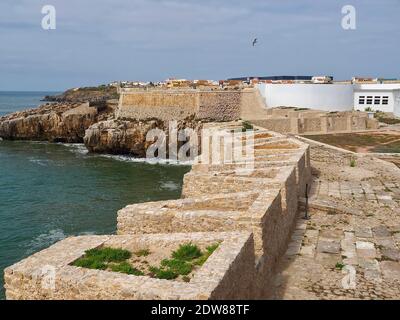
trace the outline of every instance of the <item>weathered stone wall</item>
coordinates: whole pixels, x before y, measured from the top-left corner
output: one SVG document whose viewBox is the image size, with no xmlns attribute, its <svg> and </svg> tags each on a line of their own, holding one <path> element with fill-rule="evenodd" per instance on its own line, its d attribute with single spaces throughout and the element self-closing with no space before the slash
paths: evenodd
<svg viewBox="0 0 400 320">
<path fill-rule="evenodd" d="M 166 121 L 171 120 L 178 120 L 190 117 L 198 113 L 199 105 L 199 93 L 194 90 L 185 92 L 168 90 L 168 92 L 164 91 L 137 91 L 121 93 L 119 106 L 116 115 L 118 119 L 129 119 L 140 120 L 157 119 Z"/>
<path fill-rule="evenodd" d="M 361 112 L 345 112 L 331 113 L 316 111 L 310 111 L 290 109 L 285 108 L 281 109 L 277 108 L 270 111 L 270 114 L 263 118 L 261 117 L 250 121 L 256 125 L 272 131 L 283 133 L 302 134 L 302 135 L 313 134 L 346 133 L 345 132 L 361 131 L 371 129 L 375 129 L 379 127 L 379 122 L 375 119 L 369 119 L 367 113 Z"/>
<path fill-rule="evenodd" d="M 118 212 L 118 234 L 132 234 L 149 233 L 247 230 L 253 232 L 256 257 L 256 278 L 253 297 L 261 298 L 266 296 L 273 271 L 278 259 L 283 253 L 293 227 L 297 210 L 299 192 L 305 192 L 305 185 L 310 183 L 311 173 L 309 147 L 295 139 L 289 139 L 276 133 L 259 130 L 255 135 L 254 145 L 255 151 L 254 170 L 244 169 L 245 164 L 207 164 L 199 163 L 193 166 L 192 171 L 185 175 L 182 195 L 184 199 L 131 205 Z M 218 125 L 232 131 L 233 125 Z M 250 201 L 243 202 L 244 196 Z"/>
<path fill-rule="evenodd" d="M 121 92 L 120 101 L 116 115 L 118 119 L 124 120 L 128 119 L 141 120 L 156 119 L 165 121 L 176 120 L 183 120 L 189 118 L 193 118 L 205 121 L 229 121 L 236 120 L 240 118 L 241 103 L 242 95 L 241 91 L 223 90 L 206 91 L 200 90 L 187 89 L 185 90 L 149 90 L 147 91 L 129 90 Z"/>
<path fill-rule="evenodd" d="M 248 233 L 230 233 L 160 234 L 132 236 L 84 236 L 68 238 L 57 243 L 51 247 L 21 261 L 5 270 L 5 285 L 7 299 L 43 300 L 116 300 L 201 299 L 248 299 L 252 297 L 255 273 L 254 264 L 254 246 L 252 236 Z M 200 269 L 196 272 L 189 283 L 175 281 L 155 279 L 144 276 L 137 276 L 114 272 L 76 267 L 70 264 L 83 256 L 86 250 L 101 246 L 126 249 L 132 251 L 142 248 L 147 248 L 153 251 L 171 248 L 177 248 L 179 244 L 191 242 L 198 245 L 215 243 L 221 242 L 218 248 Z"/>
<path fill-rule="evenodd" d="M 67 239 L 12 266 L 5 271 L 7 299 L 238 299 L 265 298 L 270 288 L 271 277 L 278 259 L 285 250 L 295 221 L 299 196 L 304 190 L 311 177 L 309 146 L 296 139 L 291 139 L 276 133 L 256 128 L 253 144 L 254 150 L 254 168 L 248 168 L 246 162 L 230 163 L 204 163 L 200 157 L 189 173 L 184 176 L 183 199 L 130 205 L 118 212 L 118 236 L 88 236 Z M 194 275 L 189 283 L 154 279 L 143 276 L 132 276 L 105 271 L 79 268 L 69 265 L 83 255 L 85 250 L 102 245 L 133 250 L 145 244 L 153 250 L 162 250 L 173 244 L 185 242 L 203 243 L 218 240 L 222 241 L 220 246 Z M 55 287 L 51 290 L 43 286 L 43 268 L 52 267 L 56 275 Z M 242 129 L 241 123 L 208 124 L 225 132 Z"/>
<path fill-rule="evenodd" d="M 242 94 L 240 91 L 213 91 L 209 92 L 199 92 L 199 105 L 198 112 L 195 118 L 201 120 L 216 121 L 230 121 L 239 119 L 240 117 L 241 104 Z"/>
</svg>

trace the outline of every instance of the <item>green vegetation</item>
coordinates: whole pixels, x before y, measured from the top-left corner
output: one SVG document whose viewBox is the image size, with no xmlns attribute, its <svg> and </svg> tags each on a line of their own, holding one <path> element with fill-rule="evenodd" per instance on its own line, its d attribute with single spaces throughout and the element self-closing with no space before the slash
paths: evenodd
<svg viewBox="0 0 400 320">
<path fill-rule="evenodd" d="M 110 267 L 112 271 L 117 272 L 133 275 L 140 276 L 144 275 L 145 274 L 141 271 L 133 267 L 127 262 L 126 261 L 118 264 L 112 265 Z"/>
<path fill-rule="evenodd" d="M 350 163 L 350 167 L 355 167 L 356 165 L 356 160 L 353 158 L 351 158 Z"/>
<path fill-rule="evenodd" d="M 346 266 L 342 263 L 338 262 L 337 264 L 336 262 L 335 268 L 339 270 L 341 270 Z"/>
<path fill-rule="evenodd" d="M 172 280 L 182 276 L 182 280 L 187 282 L 191 281 L 189 275 L 195 267 L 203 265 L 214 251 L 218 248 L 219 243 L 208 246 L 203 253 L 199 247 L 191 243 L 180 245 L 178 249 L 172 252 L 171 258 L 162 260 L 159 267 L 149 266 L 150 276 L 160 279 Z M 132 257 L 132 253 L 126 250 L 106 247 L 87 250 L 84 256 L 76 260 L 72 265 L 79 267 L 117 272 L 138 276 L 143 276 L 145 273 L 131 265 L 127 260 Z M 152 253 L 147 249 L 143 249 L 133 253 L 138 257 L 146 257 Z M 148 261 L 142 261 L 143 264 L 148 264 Z"/>
<path fill-rule="evenodd" d="M 84 255 L 88 258 L 96 259 L 100 261 L 107 262 L 121 262 L 126 260 L 130 258 L 132 254 L 129 251 L 121 249 L 117 249 L 105 247 L 106 248 L 98 248 L 87 250 Z"/>
<path fill-rule="evenodd" d="M 75 261 L 72 265 L 85 268 L 103 270 L 110 269 L 111 271 L 118 272 L 135 275 L 143 275 L 143 272 L 132 267 L 126 260 L 132 256 L 131 252 L 123 249 L 118 249 L 106 247 L 104 248 L 99 248 L 91 249 L 86 251 L 84 256 Z"/>
<path fill-rule="evenodd" d="M 106 270 L 107 266 L 103 261 L 92 258 L 82 257 L 74 262 L 73 264 L 74 266 L 92 269 Z"/>
<path fill-rule="evenodd" d="M 154 267 L 150 267 L 149 270 L 155 278 L 168 280 L 172 280 L 177 278 L 178 276 L 176 273 L 171 270 L 167 269 L 166 270 L 164 269 Z"/>
<path fill-rule="evenodd" d="M 251 123 L 247 121 L 243 121 L 242 124 L 242 132 L 246 132 L 248 130 L 253 130 L 254 128 L 254 127 Z"/>
<path fill-rule="evenodd" d="M 204 264 L 212 253 L 218 248 L 219 244 L 218 243 L 207 247 L 206 249 L 207 251 L 200 257 L 194 262 L 195 264 L 200 266 Z"/>
<path fill-rule="evenodd" d="M 190 278 L 186 275 L 189 275 L 192 271 L 195 266 L 200 266 L 204 264 L 212 253 L 219 247 L 219 243 L 214 244 L 206 248 L 206 252 L 203 253 L 198 246 L 197 246 L 190 243 L 181 245 L 177 250 L 172 252 L 172 258 L 162 260 L 160 266 L 156 267 L 153 266 L 149 268 L 149 270 L 154 278 L 165 279 L 170 280 L 178 278 L 180 276 L 185 276 L 181 279 L 186 282 L 190 282 Z"/>
<path fill-rule="evenodd" d="M 197 258 L 201 256 L 202 255 L 201 251 L 197 246 L 190 243 L 182 245 L 181 245 L 178 250 L 177 250 L 172 253 L 172 257 L 179 260 L 185 261 L 189 261 Z"/>
</svg>

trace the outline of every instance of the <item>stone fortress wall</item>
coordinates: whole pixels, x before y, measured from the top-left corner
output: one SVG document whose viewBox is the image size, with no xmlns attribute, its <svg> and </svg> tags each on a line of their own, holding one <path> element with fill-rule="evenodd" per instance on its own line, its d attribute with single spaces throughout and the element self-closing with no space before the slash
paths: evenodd
<svg viewBox="0 0 400 320">
<path fill-rule="evenodd" d="M 133 119 L 138 120 L 159 119 L 165 121 L 193 118 L 197 120 L 212 121 L 222 121 L 247 120 L 268 130 L 283 133 L 300 134 L 304 135 L 311 134 L 321 134 L 355 132 L 378 128 L 378 121 L 370 118 L 366 112 L 330 112 L 314 110 L 290 108 L 266 108 L 265 102 L 259 91 L 255 88 L 245 88 L 240 90 L 224 89 L 210 90 L 190 89 L 182 89 L 156 90 L 122 89 L 117 113 L 117 119 Z"/>
<path fill-rule="evenodd" d="M 259 129 L 255 133 L 253 144 L 255 153 L 254 169 L 250 170 L 246 163 L 216 164 L 199 160 L 185 176 L 182 199 L 129 205 L 118 212 L 118 235 L 104 236 L 84 236 L 68 238 L 5 269 L 5 285 L 7 299 L 255 299 L 267 297 L 273 272 L 278 259 L 285 251 L 296 219 L 298 198 L 304 191 L 306 185 L 311 183 L 311 171 L 308 145 L 296 139 L 291 139 L 277 133 Z M 188 283 L 171 280 L 154 279 L 147 276 L 135 276 L 100 270 L 85 269 L 69 265 L 84 254 L 85 250 L 102 246 L 108 246 L 133 250 L 145 246 L 153 250 L 160 250 L 186 242 L 201 243 L 211 243 L 217 240 L 221 242 L 220 246 L 194 275 Z M 242 123 L 209 123 L 206 127 L 228 132 L 242 129 Z"/>
<path fill-rule="evenodd" d="M 193 117 L 199 120 L 226 121 L 238 120 L 240 117 L 242 94 L 240 90 L 210 90 L 188 89 L 150 90 L 122 89 L 118 109 L 116 113 L 118 119 L 132 119 L 139 120 L 158 119 L 163 121 L 178 120 L 182 120 Z"/>
</svg>

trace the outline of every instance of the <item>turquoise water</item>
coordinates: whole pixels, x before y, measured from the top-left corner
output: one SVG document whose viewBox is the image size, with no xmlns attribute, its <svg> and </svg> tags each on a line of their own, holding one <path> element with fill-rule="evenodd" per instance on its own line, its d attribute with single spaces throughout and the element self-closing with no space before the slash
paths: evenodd
<svg viewBox="0 0 400 320">
<path fill-rule="evenodd" d="M 92 234 L 106 234 L 116 232 L 116 211 L 128 204 L 167 199 L 179 198 L 181 190 L 183 176 L 190 168 L 185 166 L 148 164 L 124 157 L 105 156 L 88 154 L 83 145 L 61 144 L 53 144 L 40 142 L 0 141 L 0 299 L 4 298 L 3 281 L 3 269 L 27 256 L 44 248 L 59 240 L 71 235 Z"/>
</svg>

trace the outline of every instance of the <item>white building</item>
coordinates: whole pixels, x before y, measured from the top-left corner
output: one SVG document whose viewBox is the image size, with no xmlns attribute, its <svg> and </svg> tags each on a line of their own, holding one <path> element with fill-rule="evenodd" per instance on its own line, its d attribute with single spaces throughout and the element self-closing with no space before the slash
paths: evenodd
<svg viewBox="0 0 400 320">
<path fill-rule="evenodd" d="M 313 109 L 327 111 L 349 111 L 353 110 L 354 103 L 353 84 L 347 84 L 280 84 L 260 83 L 257 86 L 265 100 L 267 108 L 284 107 L 292 107 Z"/>
<path fill-rule="evenodd" d="M 367 108 L 374 111 L 391 112 L 396 114 L 396 116 L 400 116 L 400 84 L 390 84 L 385 83 L 381 84 L 354 84 L 354 109 L 363 111 Z"/>
</svg>

